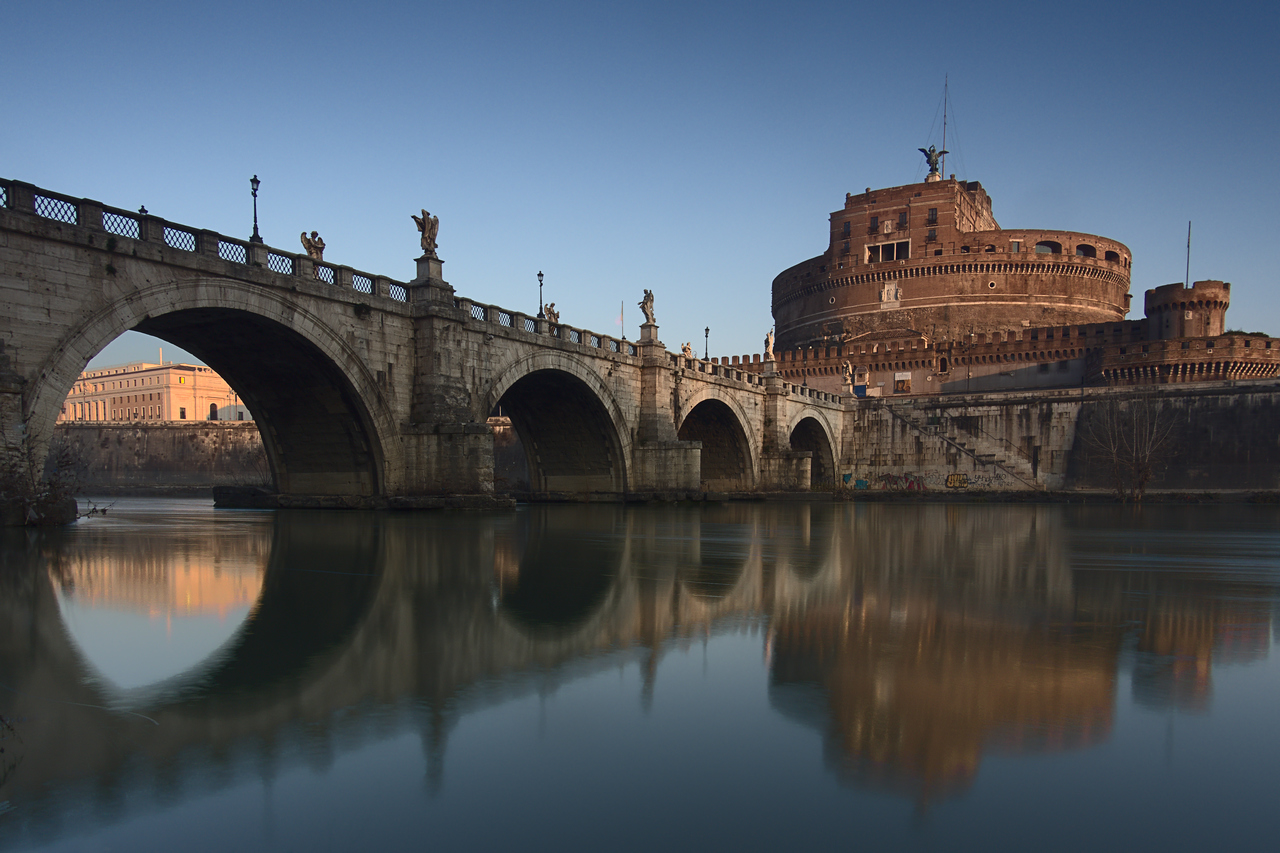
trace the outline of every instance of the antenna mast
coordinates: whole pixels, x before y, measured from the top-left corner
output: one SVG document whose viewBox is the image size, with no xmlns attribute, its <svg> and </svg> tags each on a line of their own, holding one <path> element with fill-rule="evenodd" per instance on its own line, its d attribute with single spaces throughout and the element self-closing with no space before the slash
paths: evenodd
<svg viewBox="0 0 1280 853">
<path fill-rule="evenodd" d="M 943 122 L 942 145 L 942 172 L 945 177 L 946 171 L 945 163 L 946 149 L 947 110 L 948 93 L 949 87 L 949 72 L 944 77 L 944 109 Z"/>
<path fill-rule="evenodd" d="M 1191 220 L 1188 223 L 1187 247 L 1186 256 L 1186 276 L 1184 284 L 1184 287 L 1188 288 L 1190 287 L 1189 276 L 1189 262 L 1191 242 Z"/>
</svg>

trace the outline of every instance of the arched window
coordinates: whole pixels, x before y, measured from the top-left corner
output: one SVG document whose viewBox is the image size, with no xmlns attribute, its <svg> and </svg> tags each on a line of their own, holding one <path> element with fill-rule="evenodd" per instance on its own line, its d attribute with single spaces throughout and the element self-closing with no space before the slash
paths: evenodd
<svg viewBox="0 0 1280 853">
<path fill-rule="evenodd" d="M 1096 258 L 1097 254 L 1094 246 L 1089 244 L 1080 244 L 1075 247 L 1075 256 L 1082 257 Z"/>
<path fill-rule="evenodd" d="M 1062 254 L 1062 248 L 1060 243 L 1053 241 L 1041 241 L 1036 244 L 1035 249 L 1036 253 L 1041 253 Z"/>
<path fill-rule="evenodd" d="M 1121 259 L 1119 254 L 1115 251 L 1107 250 L 1104 256 L 1106 261 L 1115 262 L 1119 262 Z"/>
<path fill-rule="evenodd" d="M 218 408 L 216 403 L 210 403 L 209 408 L 208 420 L 213 421 L 218 420 Z"/>
</svg>

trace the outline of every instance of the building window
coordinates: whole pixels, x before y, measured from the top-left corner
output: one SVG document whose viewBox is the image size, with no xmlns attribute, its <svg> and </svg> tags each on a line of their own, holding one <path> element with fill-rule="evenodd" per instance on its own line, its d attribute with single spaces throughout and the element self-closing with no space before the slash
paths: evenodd
<svg viewBox="0 0 1280 853">
<path fill-rule="evenodd" d="M 903 229 L 907 228 L 908 222 L 908 213 L 904 212 L 900 212 L 898 216 L 898 228 Z"/>
<path fill-rule="evenodd" d="M 1036 253 L 1041 253 L 1062 254 L 1062 245 L 1054 241 L 1041 241 L 1036 244 L 1035 249 Z"/>
<path fill-rule="evenodd" d="M 243 410 L 237 410 L 237 421 L 244 421 L 244 414 Z"/>
<path fill-rule="evenodd" d="M 186 419 L 186 407 L 179 407 L 179 419 L 184 420 Z"/>
<path fill-rule="evenodd" d="M 879 226 L 879 216 L 873 216 L 870 218 L 870 222 L 869 226 L 870 230 L 874 231 L 878 230 Z"/>
<path fill-rule="evenodd" d="M 929 242 L 937 242 L 937 234 L 936 229 L 929 229 L 927 234 L 926 241 Z"/>
<path fill-rule="evenodd" d="M 210 403 L 209 408 L 208 421 L 218 421 L 218 408 L 216 403 Z"/>
<path fill-rule="evenodd" d="M 910 241 L 898 241 L 900 242 L 879 244 L 866 247 L 867 255 L 867 263 L 877 263 L 898 260 L 907 260 L 910 256 Z"/>
<path fill-rule="evenodd" d="M 1010 251 L 1013 253 L 1017 253 L 1021 251 L 1021 241 L 1011 241 L 1010 246 Z"/>
<path fill-rule="evenodd" d="M 938 220 L 938 213 L 937 208 L 929 208 L 927 216 L 927 224 L 936 224 Z"/>
<path fill-rule="evenodd" d="M 851 222 L 846 220 L 843 224 L 842 232 L 842 236 L 848 238 L 851 234 Z"/>
</svg>

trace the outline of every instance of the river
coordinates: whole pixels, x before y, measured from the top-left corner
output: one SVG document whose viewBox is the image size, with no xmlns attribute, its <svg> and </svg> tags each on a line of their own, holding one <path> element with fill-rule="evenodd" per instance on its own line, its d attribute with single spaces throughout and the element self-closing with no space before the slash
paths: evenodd
<svg viewBox="0 0 1280 853">
<path fill-rule="evenodd" d="M 501 512 L 228 511 L 201 500 L 117 499 L 106 514 L 58 531 L 4 531 L 0 550 L 0 850 L 706 849 L 1089 850 L 1266 848 L 1280 834 L 1280 670 L 1274 650 L 1280 601 L 1280 507 L 768 503 L 670 506 L 534 505 Z"/>
</svg>

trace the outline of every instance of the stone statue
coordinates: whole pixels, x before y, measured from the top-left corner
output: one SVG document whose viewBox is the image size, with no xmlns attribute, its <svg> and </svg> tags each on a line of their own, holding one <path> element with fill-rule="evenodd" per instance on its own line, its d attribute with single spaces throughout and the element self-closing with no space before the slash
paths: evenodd
<svg viewBox="0 0 1280 853">
<path fill-rule="evenodd" d="M 689 359 L 694 359 L 695 355 L 690 342 L 686 342 L 681 345 L 681 353 L 684 358 Z"/>
<path fill-rule="evenodd" d="M 850 361 L 847 360 L 842 363 L 842 372 L 844 384 L 846 388 L 851 388 L 854 381 L 854 368 Z"/>
<path fill-rule="evenodd" d="M 656 324 L 654 313 L 654 298 L 651 290 L 645 289 L 643 298 L 639 304 L 645 318 L 644 324 Z"/>
<path fill-rule="evenodd" d="M 766 335 L 764 343 L 765 350 L 764 355 L 764 360 L 770 361 L 775 359 L 774 350 L 774 332 L 771 328 Z"/>
<path fill-rule="evenodd" d="M 549 323 L 553 325 L 558 325 L 560 320 L 559 312 L 555 310 L 555 302 L 546 305 L 544 312 Z"/>
<path fill-rule="evenodd" d="M 938 151 L 932 144 L 928 149 L 922 148 L 918 149 L 925 157 L 929 166 L 929 175 L 939 174 L 939 165 L 941 157 L 950 152 L 946 150 Z"/>
<path fill-rule="evenodd" d="M 438 233 L 439 223 L 438 217 L 430 215 L 426 210 L 421 209 L 422 216 L 411 215 L 421 235 L 420 243 L 426 257 L 435 258 L 437 245 L 436 238 Z"/>
<path fill-rule="evenodd" d="M 301 242 L 306 252 L 311 259 L 318 261 L 322 261 L 325 244 L 323 240 L 318 234 L 318 232 L 313 230 L 309 238 L 304 230 L 301 234 Z"/>
</svg>

